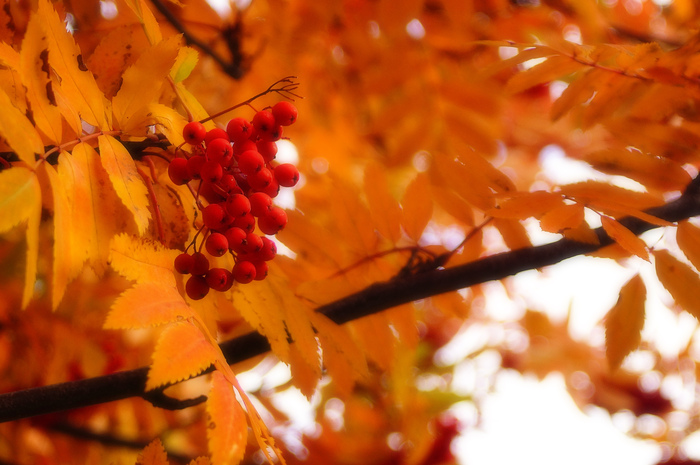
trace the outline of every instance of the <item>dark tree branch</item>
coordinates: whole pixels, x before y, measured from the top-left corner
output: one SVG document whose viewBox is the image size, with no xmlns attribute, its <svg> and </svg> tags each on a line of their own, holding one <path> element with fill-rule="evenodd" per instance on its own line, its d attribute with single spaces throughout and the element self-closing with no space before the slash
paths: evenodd
<svg viewBox="0 0 700 465">
<path fill-rule="evenodd" d="M 495 254 L 466 264 L 445 269 L 437 269 L 374 284 L 363 290 L 317 308 L 318 312 L 323 313 L 336 323 L 341 324 L 403 304 L 436 295 L 511 276 L 523 271 L 555 264 L 572 257 L 593 252 L 614 242 L 601 227 L 595 230 L 600 244 L 587 244 L 564 239 L 548 244 Z M 94 378 L 28 389 L 0 395 L 0 422 L 9 421 L 128 398 L 148 395 L 145 390 L 148 366 L 137 369 Z M 672 222 L 700 215 L 700 176 L 693 180 L 679 198 L 664 205 L 647 210 L 650 215 Z M 234 364 L 264 353 L 270 350 L 269 342 L 259 333 L 250 333 L 225 342 L 220 345 L 228 363 Z M 626 217 L 619 221 L 636 235 L 660 227 L 632 217 Z"/>
<path fill-rule="evenodd" d="M 240 45 L 235 42 L 236 38 L 229 37 L 227 43 L 234 56 L 231 62 L 227 61 L 208 45 L 195 37 L 189 32 L 175 15 L 159 0 L 150 0 L 154 6 L 176 30 L 182 34 L 187 44 L 192 45 L 198 48 L 207 55 L 209 55 L 222 69 L 225 72 L 234 79 L 239 80 L 244 74 L 245 70 L 243 65 L 244 57 L 240 51 L 240 47 L 232 48 L 236 45 Z M 240 23 L 230 31 L 240 33 Z"/>
</svg>

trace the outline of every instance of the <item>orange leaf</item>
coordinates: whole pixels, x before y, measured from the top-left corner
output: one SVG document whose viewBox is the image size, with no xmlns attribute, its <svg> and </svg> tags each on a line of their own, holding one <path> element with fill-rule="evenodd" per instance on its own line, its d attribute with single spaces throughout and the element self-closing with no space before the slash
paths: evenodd
<svg viewBox="0 0 700 465">
<path fill-rule="evenodd" d="M 136 465 L 168 465 L 167 455 L 160 439 L 155 439 L 147 446 L 144 449 L 138 456 L 136 461 Z"/>
<path fill-rule="evenodd" d="M 443 187 L 451 189 L 468 202 L 474 206 L 486 212 L 495 205 L 493 194 L 482 174 L 472 169 L 446 155 L 436 155 L 435 162 L 439 173 L 444 181 Z"/>
<path fill-rule="evenodd" d="M 207 410 L 209 422 L 207 426 L 207 435 L 212 465 L 237 465 L 243 458 L 247 444 L 248 430 L 245 412 L 237 400 L 232 386 L 219 371 L 215 371 L 212 375 L 212 383 L 207 402 Z"/>
<path fill-rule="evenodd" d="M 27 222 L 26 241 L 26 252 L 25 281 L 22 300 L 22 308 L 25 309 L 33 295 L 36 278 L 39 247 L 39 230 L 42 206 L 40 185 L 34 172 L 22 167 L 14 167 L 0 172 L 0 233 L 3 233 L 22 223 Z"/>
<path fill-rule="evenodd" d="M 401 202 L 403 208 L 402 225 L 407 235 L 417 242 L 420 238 L 425 228 L 432 217 L 432 211 L 433 207 L 430 182 L 426 174 L 419 173 L 411 183 L 407 187 Z"/>
<path fill-rule="evenodd" d="M 151 45 L 159 43 L 162 39 L 162 34 L 157 21 L 146 2 L 143 0 L 126 0 L 127 4 L 136 15 L 143 27 L 145 33 Z"/>
<path fill-rule="evenodd" d="M 31 16 L 22 44 L 20 62 L 20 71 L 22 75 L 23 83 L 27 90 L 27 98 L 30 103 L 33 119 L 38 129 L 43 132 L 51 143 L 56 144 L 61 143 L 62 133 L 62 119 L 53 91 L 53 84 L 50 80 L 48 42 L 41 17 L 35 13 Z"/>
<path fill-rule="evenodd" d="M 84 65 L 82 54 L 73 37 L 68 31 L 49 0 L 39 0 L 38 11 L 46 30 L 49 50 L 49 63 L 60 78 L 60 87 L 72 103 L 77 107 L 82 119 L 91 125 L 104 130 L 111 130 L 105 111 L 104 96 L 97 85 L 93 75 Z"/>
<path fill-rule="evenodd" d="M 679 306 L 700 320 L 700 300 L 697 295 L 697 290 L 700 289 L 700 276 L 687 265 L 683 263 L 671 255 L 669 251 L 665 250 L 654 250 L 656 274 L 662 284 L 668 291 Z"/>
<path fill-rule="evenodd" d="M 98 139 L 102 164 L 107 172 L 117 194 L 126 208 L 131 211 L 141 236 L 147 230 L 151 215 L 148 204 L 147 190 L 143 180 L 138 173 L 135 163 L 127 149 L 121 143 L 111 136 L 101 135 Z"/>
<path fill-rule="evenodd" d="M 153 362 L 149 370 L 146 386 L 146 390 L 151 390 L 164 385 L 182 381 L 200 373 L 209 367 L 216 359 L 220 352 L 218 348 L 213 346 L 199 329 L 189 322 L 174 323 L 164 329 L 160 336 L 153 355 Z"/>
<path fill-rule="evenodd" d="M 517 220 L 513 220 L 500 218 L 496 218 L 491 222 L 498 230 L 509 249 L 514 250 L 529 247 L 532 245 L 524 226 Z"/>
<path fill-rule="evenodd" d="M 696 269 L 700 270 L 700 228 L 699 228 L 687 220 L 679 222 L 676 234 L 677 243 L 682 251 L 688 259 L 695 267 Z"/>
<path fill-rule="evenodd" d="M 392 195 L 388 188 L 388 181 L 385 172 L 385 168 L 376 162 L 370 162 L 365 169 L 364 188 L 373 224 L 380 234 L 395 244 L 401 237 L 400 225 L 401 219 L 401 209 L 398 202 Z"/>
<path fill-rule="evenodd" d="M 501 218 L 524 219 L 531 217 L 538 218 L 554 208 L 563 205 L 562 195 L 543 191 L 536 191 L 534 192 L 517 192 L 510 198 L 502 202 L 495 208 L 490 209 L 484 213 L 487 215 Z"/>
<path fill-rule="evenodd" d="M 144 121 L 135 117 L 141 109 L 151 103 L 159 96 L 162 85 L 176 59 L 181 36 L 171 36 L 167 39 L 159 42 L 142 53 L 133 65 L 126 70 L 122 77 L 122 86 L 112 101 L 114 116 L 122 130 L 131 133 Z"/>
<path fill-rule="evenodd" d="M 618 301 L 608 314 L 605 321 L 606 337 L 606 355 L 611 368 L 617 369 L 627 355 L 638 347 L 641 340 L 641 332 L 644 326 L 645 312 L 646 288 L 642 279 L 639 275 L 635 275 L 632 279 L 625 284 L 620 291 Z"/>
<path fill-rule="evenodd" d="M 174 260 L 180 251 L 167 249 L 159 243 L 146 239 L 132 237 L 125 233 L 114 237 L 110 245 L 110 264 L 112 268 L 126 278 L 140 283 L 145 282 L 157 282 L 175 287 L 174 268 Z"/>
<path fill-rule="evenodd" d="M 511 94 L 515 94 L 523 91 L 540 84 L 547 83 L 553 80 L 559 79 L 583 68 L 583 64 L 579 63 L 568 57 L 564 56 L 551 56 L 545 61 L 517 74 L 510 79 L 505 90 Z"/>
<path fill-rule="evenodd" d="M 561 233 L 566 230 L 576 229 L 584 220 L 585 213 L 583 205 L 577 204 L 562 204 L 543 215 L 540 220 L 540 225 L 543 231 L 555 233 Z"/>
<path fill-rule="evenodd" d="M 331 212 L 337 224 L 339 234 L 350 249 L 362 256 L 369 255 L 376 250 L 377 239 L 368 209 L 360 201 L 356 192 L 350 186 L 337 177 L 334 181 L 335 186 L 333 195 L 330 200 L 331 204 Z"/>
<path fill-rule="evenodd" d="M 650 261 L 646 243 L 640 238 L 632 233 L 632 232 L 617 221 L 609 217 L 603 216 L 602 215 L 601 220 L 603 228 L 608 235 L 627 251 L 645 260 Z"/>
<path fill-rule="evenodd" d="M 141 283 L 123 292 L 114 302 L 103 326 L 106 329 L 132 329 L 152 327 L 177 321 L 181 321 L 194 316 L 193 311 L 174 287 L 156 281 Z"/>
</svg>

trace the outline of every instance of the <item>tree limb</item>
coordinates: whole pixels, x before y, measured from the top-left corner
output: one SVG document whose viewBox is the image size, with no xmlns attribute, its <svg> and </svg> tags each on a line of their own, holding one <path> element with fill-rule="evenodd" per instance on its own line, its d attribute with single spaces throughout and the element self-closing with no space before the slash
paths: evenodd
<svg viewBox="0 0 700 465">
<path fill-rule="evenodd" d="M 360 291 L 317 308 L 318 312 L 323 313 L 336 323 L 341 324 L 403 304 L 436 295 L 511 276 L 524 271 L 555 264 L 572 257 L 593 252 L 614 242 L 601 227 L 595 230 L 600 244 L 589 244 L 563 239 L 547 244 L 495 254 L 466 264 L 445 269 L 437 269 L 374 284 Z M 145 389 L 148 366 L 99 377 L 28 389 L 0 395 L 0 423 L 29 417 L 139 396 L 147 396 Z M 700 176 L 694 179 L 679 198 L 663 205 L 647 210 L 648 214 L 674 223 L 700 214 Z M 219 344 L 229 364 L 235 364 L 271 350 L 268 341 L 259 333 L 250 333 Z M 632 217 L 628 217 L 618 220 L 636 235 L 660 227 Z M 201 374 L 212 371 L 212 367 Z"/>
</svg>

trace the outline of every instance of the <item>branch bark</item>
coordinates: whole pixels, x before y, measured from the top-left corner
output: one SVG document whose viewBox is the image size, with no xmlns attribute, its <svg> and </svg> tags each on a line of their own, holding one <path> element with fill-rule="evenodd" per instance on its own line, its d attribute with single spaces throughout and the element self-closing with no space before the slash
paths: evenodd
<svg viewBox="0 0 700 465">
<path fill-rule="evenodd" d="M 317 308 L 318 312 L 323 313 L 339 325 L 409 302 L 495 280 L 499 280 L 525 271 L 555 264 L 572 257 L 593 252 L 614 242 L 601 227 L 595 230 L 600 244 L 587 244 L 564 239 L 549 244 L 495 254 L 466 264 L 445 269 L 438 269 L 374 284 L 363 290 Z M 0 395 L 0 423 L 133 397 L 144 396 L 148 367 L 136 369 L 88 379 L 32 388 Z M 680 197 L 661 206 L 647 210 L 648 214 L 674 223 L 700 214 L 700 176 L 694 179 Z M 234 364 L 264 353 L 270 350 L 269 342 L 259 333 L 250 333 L 219 344 L 228 362 Z M 636 235 L 660 226 L 627 216 L 619 221 Z"/>
</svg>

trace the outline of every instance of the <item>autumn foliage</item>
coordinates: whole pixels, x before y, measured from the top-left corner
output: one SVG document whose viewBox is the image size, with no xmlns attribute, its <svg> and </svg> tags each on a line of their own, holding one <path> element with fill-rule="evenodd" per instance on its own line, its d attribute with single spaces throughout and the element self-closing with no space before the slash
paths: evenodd
<svg viewBox="0 0 700 465">
<path fill-rule="evenodd" d="M 449 442 L 477 424 L 460 424 L 450 407 L 463 400 L 478 408 L 492 386 L 487 379 L 466 396 L 451 385 L 456 362 L 440 363 L 439 351 L 460 331 L 498 326 L 502 332 L 475 342 L 464 363 L 487 351 L 498 355 L 499 369 L 544 376 L 586 374 L 587 389 L 570 382 L 569 391 L 578 404 L 653 416 L 665 426 L 653 433 L 630 427 L 628 434 L 672 445 L 664 459 L 686 460 L 675 447 L 697 429 L 697 421 L 671 422 L 698 409 L 698 402 L 678 402 L 660 388 L 666 378 L 696 385 L 700 275 L 700 158 L 700 39 L 696 27 L 700 12 L 692 1 L 559 2 L 430 0 L 313 2 L 308 0 L 232 2 L 228 11 L 216 12 L 205 0 L 5 1 L 0 13 L 0 421 L 0 463 L 236 464 L 241 463 L 405 464 L 418 465 L 455 463 Z M 519 272 L 550 267 L 579 254 L 617 263 L 624 283 L 597 328 L 604 339 L 571 337 L 568 322 L 555 321 L 513 290 Z M 691 328 L 675 353 L 663 352 L 644 326 L 650 306 Z M 505 322 L 487 311 L 494 300 L 506 297 L 520 310 Z M 301 429 L 292 407 L 306 396 L 315 426 Z M 649 362 L 641 369 L 627 356 L 642 353 Z M 194 254 L 206 256 L 207 266 L 196 271 Z M 658 383 L 640 382 L 650 372 Z"/>
</svg>

